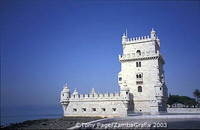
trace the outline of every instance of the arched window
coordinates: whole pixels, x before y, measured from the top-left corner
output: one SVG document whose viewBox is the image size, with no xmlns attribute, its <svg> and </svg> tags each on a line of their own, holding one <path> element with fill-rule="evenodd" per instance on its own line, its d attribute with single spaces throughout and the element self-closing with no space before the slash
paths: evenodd
<svg viewBox="0 0 200 130">
<path fill-rule="evenodd" d="M 141 55 L 141 51 L 139 50 L 136 51 L 137 55 L 141 56 L 139 55 Z"/>
<path fill-rule="evenodd" d="M 140 86 L 138 86 L 138 92 L 142 92 L 142 87 Z"/>
</svg>

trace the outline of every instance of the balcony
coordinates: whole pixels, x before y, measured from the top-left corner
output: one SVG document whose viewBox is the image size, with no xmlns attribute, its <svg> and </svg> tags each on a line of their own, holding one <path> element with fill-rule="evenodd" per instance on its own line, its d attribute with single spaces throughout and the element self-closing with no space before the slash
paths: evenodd
<svg viewBox="0 0 200 130">
<path fill-rule="evenodd" d="M 119 55 L 119 61 L 126 61 L 139 60 L 148 59 L 152 59 L 161 57 L 163 59 L 159 52 L 158 50 L 157 53 L 144 53 L 144 52 L 140 54 L 142 55 L 139 55 L 135 53 L 131 53 L 127 54 Z"/>
</svg>

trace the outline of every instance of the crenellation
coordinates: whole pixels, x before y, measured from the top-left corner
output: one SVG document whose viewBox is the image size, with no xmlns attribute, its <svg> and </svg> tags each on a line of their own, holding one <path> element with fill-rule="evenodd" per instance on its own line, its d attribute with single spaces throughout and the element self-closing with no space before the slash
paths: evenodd
<svg viewBox="0 0 200 130">
<path fill-rule="evenodd" d="M 122 43 L 124 44 L 131 44 L 143 42 L 152 41 L 152 40 L 149 35 L 148 36 L 136 37 L 131 38 L 127 38 L 127 40 Z M 159 40 L 158 38 L 157 40 Z"/>
<path fill-rule="evenodd" d="M 97 93 L 93 94 L 81 94 L 73 95 L 68 99 L 71 100 L 83 100 L 81 101 L 86 100 L 90 100 L 88 99 L 93 100 L 97 100 L 95 99 L 100 100 L 115 99 L 122 99 L 125 97 L 122 95 L 119 94 L 121 93 Z"/>
</svg>

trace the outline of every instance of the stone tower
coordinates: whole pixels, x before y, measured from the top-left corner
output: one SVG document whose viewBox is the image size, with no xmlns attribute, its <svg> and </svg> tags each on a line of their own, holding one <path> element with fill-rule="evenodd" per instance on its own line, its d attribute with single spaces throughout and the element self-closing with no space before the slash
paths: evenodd
<svg viewBox="0 0 200 130">
<path fill-rule="evenodd" d="M 118 56 L 121 63 L 121 71 L 118 75 L 118 82 L 121 89 L 125 86 L 122 84 L 126 83 L 126 86 L 130 89 L 131 99 L 129 107 L 129 111 L 139 112 L 146 113 L 158 113 L 166 110 L 167 92 L 167 88 L 165 84 L 164 69 L 163 71 L 164 60 L 160 53 L 160 41 L 157 36 L 155 31 L 152 29 L 149 36 L 138 37 L 134 38 L 128 38 L 127 33 L 123 34 L 122 39 L 123 54 Z"/>
</svg>

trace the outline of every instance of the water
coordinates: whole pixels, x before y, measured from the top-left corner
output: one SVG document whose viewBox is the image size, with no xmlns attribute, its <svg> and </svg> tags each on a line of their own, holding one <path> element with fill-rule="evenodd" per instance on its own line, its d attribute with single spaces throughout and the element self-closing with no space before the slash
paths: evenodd
<svg viewBox="0 0 200 130">
<path fill-rule="evenodd" d="M 58 106 L 54 105 L 56 106 L 42 106 L 42 107 L 37 106 L 33 106 L 15 107 L 7 107 L 5 108 L 1 107 L 1 125 L 5 126 L 10 124 L 13 123 L 17 123 L 22 122 L 28 120 L 32 120 L 50 118 L 58 118 L 62 117 L 62 110 L 61 106 L 57 105 Z"/>
</svg>

